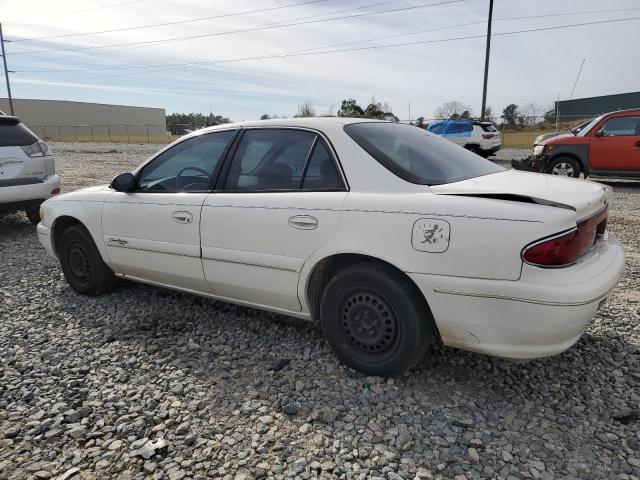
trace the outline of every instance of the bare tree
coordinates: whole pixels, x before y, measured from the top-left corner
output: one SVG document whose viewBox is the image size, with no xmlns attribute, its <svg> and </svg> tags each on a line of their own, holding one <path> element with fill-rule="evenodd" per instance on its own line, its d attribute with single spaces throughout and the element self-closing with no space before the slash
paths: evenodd
<svg viewBox="0 0 640 480">
<path fill-rule="evenodd" d="M 443 104 L 434 111 L 434 116 L 439 119 L 451 119 L 470 118 L 473 112 L 470 106 L 469 106 L 457 101 L 452 101 Z"/>
<path fill-rule="evenodd" d="M 312 117 L 316 116 L 316 112 L 312 102 L 310 99 L 305 99 L 303 105 L 299 106 L 299 108 L 298 113 L 294 116 L 297 117 Z"/>
<path fill-rule="evenodd" d="M 535 125 L 541 121 L 543 117 L 546 110 L 542 105 L 536 102 L 526 103 L 521 109 L 521 113 L 525 118 L 525 123 L 528 125 Z"/>
<path fill-rule="evenodd" d="M 488 122 L 494 122 L 494 120 L 493 111 L 491 106 L 487 105 L 485 109 L 484 120 Z"/>
<path fill-rule="evenodd" d="M 319 115 L 319 116 L 324 117 L 333 117 L 334 115 L 334 105 L 332 105 L 328 108 L 325 108 Z"/>
</svg>

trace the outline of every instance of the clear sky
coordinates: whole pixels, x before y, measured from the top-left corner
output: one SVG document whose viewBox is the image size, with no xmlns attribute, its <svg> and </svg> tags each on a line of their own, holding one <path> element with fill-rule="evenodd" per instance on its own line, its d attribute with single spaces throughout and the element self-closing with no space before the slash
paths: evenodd
<svg viewBox="0 0 640 480">
<path fill-rule="evenodd" d="M 487 0 L 398 0 L 319 0 L 299 6 L 309 0 L 0 0 L 0 18 L 6 38 L 14 41 L 6 46 L 14 97 L 70 100 L 166 108 L 167 112 L 213 112 L 238 120 L 254 119 L 263 114 L 294 116 L 297 106 L 309 98 L 318 112 L 337 112 L 343 98 L 353 97 L 365 105 L 374 95 L 378 101 L 387 102 L 401 119 L 432 116 L 435 109 L 444 102 L 458 100 L 480 113 L 485 44 L 483 37 L 428 43 L 433 40 L 480 36 L 486 33 Z M 640 90 L 639 71 L 640 19 L 508 35 L 500 33 L 610 20 L 640 18 L 640 0 L 495 0 L 494 27 L 487 103 L 499 112 L 507 103 L 551 105 L 558 96 L 568 99 L 582 60 L 587 58 L 573 98 Z M 266 56 L 342 49 L 351 51 L 257 59 Z M 362 47 L 414 42 L 419 44 L 366 49 Z M 181 21 L 177 24 L 135 29 L 128 28 Z M 281 8 L 246 14 L 228 15 L 273 7 Z M 117 32 L 90 34 L 86 32 L 125 29 Z M 33 40 L 28 39 L 71 34 L 79 35 Z M 0 95 L 6 95 L 4 82 L 0 82 Z M 327 22 L 318 20 L 349 16 Z M 196 66 L 193 62 L 216 62 Z M 204 17 L 219 17 L 196 21 L 191 20 Z"/>
</svg>

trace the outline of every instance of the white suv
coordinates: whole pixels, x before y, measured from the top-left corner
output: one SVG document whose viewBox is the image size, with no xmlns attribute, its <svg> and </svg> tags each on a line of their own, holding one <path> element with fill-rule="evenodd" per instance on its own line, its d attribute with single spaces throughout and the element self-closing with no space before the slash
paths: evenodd
<svg viewBox="0 0 640 480">
<path fill-rule="evenodd" d="M 428 127 L 428 131 L 448 139 L 461 146 L 485 158 L 489 157 L 501 149 L 502 144 L 500 132 L 497 129 L 491 122 L 483 122 L 471 120 L 446 120 L 430 122 Z"/>
<path fill-rule="evenodd" d="M 50 150 L 46 143 L 42 141 L 16 117 L 0 114 L 0 211 L 7 211 L 24 210 L 31 222 L 35 224 L 39 222 L 39 208 L 42 202 L 60 192 L 60 179 L 55 173 L 55 163 Z"/>
</svg>

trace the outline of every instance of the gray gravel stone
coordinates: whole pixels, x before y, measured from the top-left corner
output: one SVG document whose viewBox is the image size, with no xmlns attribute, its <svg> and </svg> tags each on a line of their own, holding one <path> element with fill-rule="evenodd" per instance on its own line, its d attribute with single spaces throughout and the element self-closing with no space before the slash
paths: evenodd
<svg viewBox="0 0 640 480">
<path fill-rule="evenodd" d="M 34 229 L 22 214 L 0 214 L 0 478 L 121 479 L 311 479 L 484 479 L 639 479 L 640 472 L 640 298 L 640 183 L 616 180 L 610 208 L 610 229 L 625 245 L 628 263 L 622 278 L 578 344 L 557 357 L 519 364 L 447 348 L 435 348 L 411 371 L 391 381 L 361 375 L 343 367 L 328 348 L 316 326 L 302 321 L 148 286 L 122 282 L 113 293 L 100 297 L 80 297 L 69 288 L 56 261 L 45 256 Z M 119 172 L 131 170 L 158 149 L 157 145 L 52 144 L 65 191 L 106 182 Z M 496 161 L 504 165 L 513 155 L 529 155 L 527 151 L 501 151 Z"/>
</svg>

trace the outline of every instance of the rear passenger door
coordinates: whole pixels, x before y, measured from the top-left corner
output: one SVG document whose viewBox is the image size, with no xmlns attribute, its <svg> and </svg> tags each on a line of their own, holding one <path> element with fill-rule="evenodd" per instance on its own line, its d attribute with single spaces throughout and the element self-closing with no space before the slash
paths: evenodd
<svg viewBox="0 0 640 480">
<path fill-rule="evenodd" d="M 289 311 L 301 311 L 301 306 L 297 295 L 300 270 L 311 254 L 332 239 L 338 228 L 341 206 L 347 194 L 347 186 L 336 158 L 328 142 L 318 133 L 308 130 L 289 128 L 258 128 L 245 130 L 225 168 L 215 192 L 207 196 L 203 205 L 201 229 L 201 240 L 204 273 L 211 292 L 217 296 L 256 305 Z"/>
</svg>

